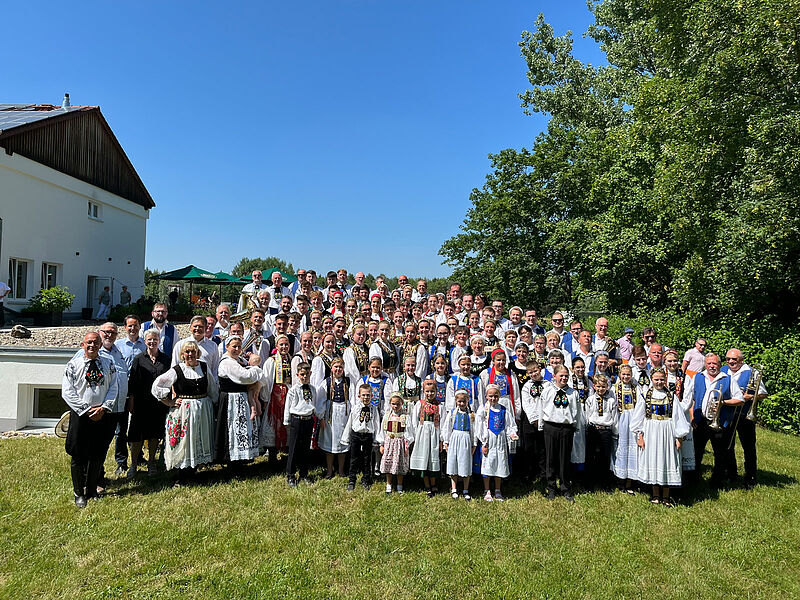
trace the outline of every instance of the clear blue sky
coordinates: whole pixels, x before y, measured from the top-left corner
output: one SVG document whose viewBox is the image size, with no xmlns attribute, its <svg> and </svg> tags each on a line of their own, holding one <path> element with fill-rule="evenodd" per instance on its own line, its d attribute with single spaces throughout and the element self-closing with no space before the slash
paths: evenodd
<svg viewBox="0 0 800 600">
<path fill-rule="evenodd" d="M 191 263 L 210 270 L 230 270 L 241 256 L 277 256 L 320 272 L 341 266 L 355 272 L 441 276 L 449 273 L 437 253 L 442 242 L 456 233 L 469 206 L 470 189 L 481 186 L 489 169 L 487 153 L 530 145 L 545 123 L 544 118 L 524 116 L 517 97 L 528 85 L 518 43 L 522 30 L 530 30 L 541 11 L 559 34 L 573 30 L 577 57 L 597 64 L 603 57 L 592 41 L 580 37 L 592 20 L 584 0 L 541 1 L 445 1 L 183 2 L 104 2 L 13 3 L 3 7 L 5 60 L 0 85 L 0 102 L 59 103 L 66 90 L 76 105 L 99 105 L 157 204 L 148 223 L 147 266 L 169 270 Z"/>
</svg>

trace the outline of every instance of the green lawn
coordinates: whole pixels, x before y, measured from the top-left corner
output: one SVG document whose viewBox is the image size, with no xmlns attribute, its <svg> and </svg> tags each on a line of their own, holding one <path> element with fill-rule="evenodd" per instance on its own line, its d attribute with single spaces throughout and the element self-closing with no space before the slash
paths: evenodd
<svg viewBox="0 0 800 600">
<path fill-rule="evenodd" d="M 202 484 L 173 490 L 169 474 L 110 487 L 108 496 L 80 511 L 73 506 L 67 457 L 61 439 L 0 440 L 0 598 L 273 598 L 277 597 L 396 598 L 566 597 L 571 598 L 800 598 L 800 438 L 759 430 L 760 485 L 753 490 L 736 489 L 717 493 L 701 482 L 683 505 L 671 510 L 650 505 L 644 495 L 577 494 L 575 506 L 560 499 L 549 503 L 538 490 L 526 495 L 512 486 L 506 503 L 457 502 L 444 495 L 431 500 L 416 492 L 385 498 L 382 485 L 348 494 L 340 478 L 291 489 L 261 461 L 250 466 L 244 479 L 222 480 L 215 472 L 202 474 Z"/>
</svg>

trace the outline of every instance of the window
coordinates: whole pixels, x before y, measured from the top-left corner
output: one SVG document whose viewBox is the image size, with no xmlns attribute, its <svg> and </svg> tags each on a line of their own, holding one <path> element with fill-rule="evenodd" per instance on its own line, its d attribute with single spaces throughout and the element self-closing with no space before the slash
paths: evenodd
<svg viewBox="0 0 800 600">
<path fill-rule="evenodd" d="M 8 298 L 24 299 L 28 298 L 28 274 L 30 261 L 14 258 L 9 258 L 9 270 L 8 285 L 13 289 Z"/>
<path fill-rule="evenodd" d="M 69 409 L 66 402 L 61 398 L 61 388 L 37 388 L 33 389 L 33 419 L 58 419 Z"/>
<path fill-rule="evenodd" d="M 90 219 L 101 220 L 102 216 L 101 206 L 97 203 L 88 200 L 88 210 L 87 214 Z"/>
<path fill-rule="evenodd" d="M 58 264 L 42 262 L 41 289 L 48 289 L 57 285 Z"/>
</svg>

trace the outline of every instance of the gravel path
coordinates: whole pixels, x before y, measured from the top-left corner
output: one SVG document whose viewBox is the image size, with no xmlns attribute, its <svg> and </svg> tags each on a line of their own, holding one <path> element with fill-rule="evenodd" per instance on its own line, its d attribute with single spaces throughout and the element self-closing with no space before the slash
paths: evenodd
<svg viewBox="0 0 800 600">
<path fill-rule="evenodd" d="M 26 339 L 11 338 L 10 329 L 0 330 L 0 346 L 54 347 L 79 347 L 85 334 L 98 329 L 100 324 L 96 322 L 82 321 L 71 321 L 60 327 L 38 328 L 30 328 L 33 337 Z M 183 338 L 189 336 L 189 324 L 177 324 L 179 337 Z M 119 326 L 119 338 L 126 335 L 124 328 Z"/>
</svg>

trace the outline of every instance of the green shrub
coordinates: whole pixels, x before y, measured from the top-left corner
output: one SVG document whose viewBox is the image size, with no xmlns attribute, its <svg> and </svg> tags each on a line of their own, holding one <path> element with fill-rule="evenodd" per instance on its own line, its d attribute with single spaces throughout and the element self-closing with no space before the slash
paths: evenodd
<svg viewBox="0 0 800 600">
<path fill-rule="evenodd" d="M 60 313 L 70 308 L 76 296 L 71 293 L 67 287 L 63 286 L 55 286 L 50 288 L 40 290 L 30 301 L 28 305 L 23 312 L 28 314 L 33 313 Z"/>
</svg>

